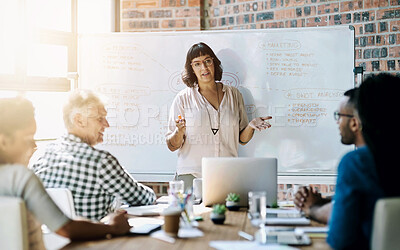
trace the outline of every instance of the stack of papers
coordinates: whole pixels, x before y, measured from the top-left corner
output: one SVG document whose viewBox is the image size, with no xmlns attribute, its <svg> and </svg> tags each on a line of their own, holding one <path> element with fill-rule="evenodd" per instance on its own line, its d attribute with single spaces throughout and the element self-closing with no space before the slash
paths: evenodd
<svg viewBox="0 0 400 250">
<path fill-rule="evenodd" d="M 324 226 L 326 227 L 302 227 L 296 228 L 296 230 L 300 230 L 302 231 L 310 237 L 313 238 L 326 238 L 327 236 L 328 230 L 329 230 L 328 226 Z"/>
<path fill-rule="evenodd" d="M 300 217 L 302 218 L 267 218 L 265 222 L 265 224 L 270 225 L 310 225 L 310 220 L 304 217 Z"/>
<path fill-rule="evenodd" d="M 293 209 L 267 209 L 267 217 L 265 223 L 265 224 L 270 225 L 310 225 L 310 220 L 306 218 L 302 215 L 300 211 Z M 252 225 L 257 226 L 261 223 L 260 219 L 254 219 L 251 221 Z"/>
<path fill-rule="evenodd" d="M 265 229 L 269 232 L 295 232 L 298 234 L 305 234 L 312 238 L 327 238 L 328 228 L 327 226 L 323 227 L 306 227 L 300 226 L 302 227 L 284 226 L 266 226 Z"/>
<path fill-rule="evenodd" d="M 282 201 L 278 202 L 279 207 L 291 207 L 289 208 L 295 207 L 294 202 L 292 201 Z"/>
<path fill-rule="evenodd" d="M 276 244 L 270 244 L 262 245 L 254 241 L 210 241 L 209 246 L 219 250 L 265 250 L 295 250 L 299 248 L 295 248 L 288 246 Z"/>
<path fill-rule="evenodd" d="M 200 230 L 198 228 L 190 227 L 181 227 L 178 232 L 178 238 L 193 238 L 200 237 L 204 236 L 204 233 Z M 175 238 L 168 235 L 163 231 L 165 230 L 162 230 L 152 233 L 150 236 L 157 239 L 168 242 L 169 243 L 175 243 Z"/>
</svg>

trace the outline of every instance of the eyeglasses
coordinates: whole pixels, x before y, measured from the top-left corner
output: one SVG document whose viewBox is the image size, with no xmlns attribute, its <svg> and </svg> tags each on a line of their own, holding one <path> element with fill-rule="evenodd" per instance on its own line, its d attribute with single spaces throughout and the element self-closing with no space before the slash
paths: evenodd
<svg viewBox="0 0 400 250">
<path fill-rule="evenodd" d="M 334 118 L 337 122 L 339 120 L 341 116 L 348 117 L 354 117 L 354 115 L 340 113 L 336 111 L 335 113 L 334 111 Z"/>
<path fill-rule="evenodd" d="M 205 60 L 201 61 L 196 61 L 190 64 L 194 67 L 194 68 L 199 69 L 201 68 L 203 64 L 207 67 L 213 65 L 213 58 L 206 58 Z"/>
</svg>

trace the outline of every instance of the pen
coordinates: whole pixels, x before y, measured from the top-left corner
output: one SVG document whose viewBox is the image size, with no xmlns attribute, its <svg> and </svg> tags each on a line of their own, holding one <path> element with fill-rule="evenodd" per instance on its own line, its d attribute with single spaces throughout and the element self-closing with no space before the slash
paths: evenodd
<svg viewBox="0 0 400 250">
<path fill-rule="evenodd" d="M 251 235 L 245 232 L 241 231 L 240 232 L 239 230 L 238 235 L 250 241 L 253 241 L 254 237 Z"/>
</svg>

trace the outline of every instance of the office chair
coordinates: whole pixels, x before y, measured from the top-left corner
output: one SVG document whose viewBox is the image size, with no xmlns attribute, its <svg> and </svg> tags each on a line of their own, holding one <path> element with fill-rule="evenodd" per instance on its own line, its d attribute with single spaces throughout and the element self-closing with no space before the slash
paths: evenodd
<svg viewBox="0 0 400 250">
<path fill-rule="evenodd" d="M 400 249 L 400 197 L 395 197 L 393 198 L 386 198 L 380 199 L 376 202 L 374 213 L 372 234 L 371 245 L 371 250 L 383 250 Z"/>
<path fill-rule="evenodd" d="M 66 188 L 47 188 L 46 190 L 49 195 L 60 209 L 61 209 L 63 213 L 72 219 L 76 218 L 75 210 L 74 205 L 73 198 L 72 194 L 70 190 Z"/>
<path fill-rule="evenodd" d="M 27 214 L 26 210 L 25 203 L 22 199 L 16 197 L 12 197 L 0 196 L 0 245 L 2 249 L 28 250 L 29 246 L 28 231 L 27 218 Z"/>
</svg>

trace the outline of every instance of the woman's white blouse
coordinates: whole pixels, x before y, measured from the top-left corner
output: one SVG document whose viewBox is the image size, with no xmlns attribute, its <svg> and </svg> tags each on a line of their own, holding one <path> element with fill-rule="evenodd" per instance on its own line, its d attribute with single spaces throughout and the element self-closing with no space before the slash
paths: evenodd
<svg viewBox="0 0 400 250">
<path fill-rule="evenodd" d="M 248 125 L 248 119 L 245 111 L 244 102 L 241 94 L 237 88 L 227 85 L 223 85 L 222 91 L 224 92 L 223 98 L 220 103 L 219 112 L 199 93 L 198 85 L 192 88 L 188 87 L 178 93 L 172 104 L 169 115 L 167 136 L 173 133 L 176 127 L 175 121 L 180 114 L 186 121 L 186 130 L 185 139 L 178 152 L 177 175 L 188 174 L 192 174 L 196 177 L 201 177 L 201 161 L 202 157 L 237 157 L 238 153 L 239 133 Z M 211 128 L 219 128 L 219 131 L 214 135 Z"/>
</svg>

